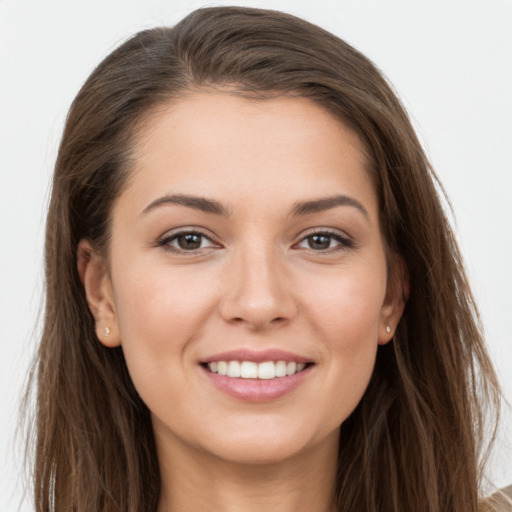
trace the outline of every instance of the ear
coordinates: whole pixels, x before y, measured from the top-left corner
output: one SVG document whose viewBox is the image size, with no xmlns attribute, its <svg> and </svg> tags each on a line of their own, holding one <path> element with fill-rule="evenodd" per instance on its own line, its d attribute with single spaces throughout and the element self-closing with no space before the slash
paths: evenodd
<svg viewBox="0 0 512 512">
<path fill-rule="evenodd" d="M 381 311 L 381 319 L 379 324 L 378 343 L 383 345 L 391 341 L 396 331 L 399 322 L 402 316 L 410 291 L 410 284 L 408 270 L 402 257 L 395 254 L 392 258 L 390 265 L 386 295 Z"/>
<path fill-rule="evenodd" d="M 84 288 L 88 305 L 96 323 L 96 334 L 100 342 L 107 347 L 118 347 L 121 343 L 116 308 L 112 288 L 111 281 L 106 263 L 103 257 L 99 255 L 88 240 L 81 240 L 78 246 L 77 255 L 77 262 L 78 272 Z"/>
</svg>

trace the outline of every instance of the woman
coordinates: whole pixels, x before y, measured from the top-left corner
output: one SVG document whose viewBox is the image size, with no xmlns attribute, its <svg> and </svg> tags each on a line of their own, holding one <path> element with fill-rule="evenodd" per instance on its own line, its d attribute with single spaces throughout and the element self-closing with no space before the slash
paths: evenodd
<svg viewBox="0 0 512 512">
<path fill-rule="evenodd" d="M 37 510 L 159 511 L 210 510 L 477 511 L 484 450 L 486 407 L 498 408 L 499 389 L 478 328 L 478 319 L 458 250 L 437 194 L 437 183 L 402 106 L 373 64 L 346 43 L 305 21 L 277 12 L 240 8 L 214 8 L 195 11 L 176 26 L 138 33 L 104 60 L 82 87 L 69 113 L 55 171 L 46 242 L 47 306 L 38 364 L 38 405 L 35 484 Z"/>
</svg>

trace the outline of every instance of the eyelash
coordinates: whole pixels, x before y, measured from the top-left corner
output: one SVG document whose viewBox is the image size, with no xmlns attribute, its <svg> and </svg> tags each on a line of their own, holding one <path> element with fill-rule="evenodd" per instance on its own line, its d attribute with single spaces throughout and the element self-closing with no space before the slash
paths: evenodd
<svg viewBox="0 0 512 512">
<path fill-rule="evenodd" d="M 165 236 L 156 243 L 167 251 L 182 255 L 193 254 L 197 254 L 205 249 L 213 248 L 215 244 L 212 237 L 197 229 L 191 228 L 186 228 Z M 354 241 L 347 236 L 343 236 L 337 231 L 323 229 L 321 230 L 312 230 L 304 235 L 298 243 L 294 244 L 294 248 L 305 242 L 315 236 L 326 237 L 329 241 L 329 246 L 333 239 L 338 242 L 339 247 L 327 247 L 326 249 L 316 250 L 310 247 L 303 248 L 315 254 L 324 253 L 335 253 L 355 247 Z M 181 237 L 191 236 L 189 235 L 200 237 L 200 247 L 188 250 L 183 248 L 173 247 L 171 243 L 177 241 Z M 208 240 L 212 244 L 206 247 L 201 247 L 204 240 Z"/>
<path fill-rule="evenodd" d="M 338 247 L 329 247 L 323 250 L 316 250 L 310 247 L 304 247 L 309 251 L 317 254 L 320 253 L 327 253 L 331 254 L 350 249 L 355 247 L 355 244 L 353 240 L 347 236 L 342 235 L 339 231 L 324 229 L 319 230 L 315 229 L 305 234 L 295 246 L 305 242 L 315 236 L 324 237 L 330 239 L 329 244 L 333 240 L 338 241 Z"/>
<path fill-rule="evenodd" d="M 212 241 L 212 237 L 199 230 L 192 228 L 185 228 L 171 234 L 166 234 L 163 238 L 158 241 L 157 245 L 162 247 L 164 250 L 178 254 L 195 254 L 207 248 L 211 248 L 215 242 Z M 201 246 L 204 240 L 208 240 L 212 245 L 208 247 L 200 247 L 196 249 L 187 250 L 187 249 L 170 246 L 172 242 L 177 241 L 181 237 L 185 237 L 190 235 L 199 237 L 202 239 L 200 243 Z"/>
</svg>

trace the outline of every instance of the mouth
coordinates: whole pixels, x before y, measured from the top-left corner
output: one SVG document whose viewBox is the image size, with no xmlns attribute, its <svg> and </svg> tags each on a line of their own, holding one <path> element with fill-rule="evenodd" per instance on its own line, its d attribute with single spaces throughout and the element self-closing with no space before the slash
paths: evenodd
<svg viewBox="0 0 512 512">
<path fill-rule="evenodd" d="M 231 378 L 240 379 L 273 380 L 292 376 L 302 372 L 314 364 L 311 362 L 304 362 L 285 360 L 272 360 L 259 362 L 248 360 L 217 360 L 219 361 L 204 362 L 200 364 L 208 371 L 212 373 Z"/>
<path fill-rule="evenodd" d="M 309 359 L 300 355 L 278 349 L 271 349 L 256 351 L 241 349 L 220 353 L 202 360 L 200 366 L 208 380 L 216 388 L 230 397 L 243 402 L 266 402 L 276 400 L 284 397 L 302 385 L 302 383 L 310 380 L 315 363 Z"/>
</svg>

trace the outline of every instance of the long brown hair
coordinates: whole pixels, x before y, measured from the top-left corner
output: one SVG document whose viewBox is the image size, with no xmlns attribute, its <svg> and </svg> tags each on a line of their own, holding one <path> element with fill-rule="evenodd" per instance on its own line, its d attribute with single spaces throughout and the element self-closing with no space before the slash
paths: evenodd
<svg viewBox="0 0 512 512">
<path fill-rule="evenodd" d="M 364 397 L 352 415 L 342 424 L 336 503 L 344 512 L 476 512 L 484 457 L 486 408 L 498 411 L 499 399 L 497 382 L 482 340 L 478 317 L 456 243 L 438 195 L 440 187 L 405 112 L 389 85 L 371 62 L 345 42 L 318 27 L 293 16 L 274 11 L 233 7 L 221 7 L 196 10 L 174 27 L 148 30 L 138 33 L 107 57 L 93 72 L 76 97 L 69 112 L 56 164 L 46 232 L 46 312 L 36 368 L 37 407 L 34 474 L 36 511 L 156 511 L 160 489 L 159 471 L 149 411 L 132 386 L 121 348 L 109 349 L 99 343 L 77 270 L 77 243 L 85 238 L 107 253 L 109 242 L 109 219 L 113 203 L 123 190 L 130 175 L 132 146 L 151 110 L 197 89 L 229 86 L 237 94 L 263 99 L 277 95 L 305 96 L 324 107 L 357 132 L 365 146 L 380 204 L 381 226 L 390 251 L 405 262 L 411 285 L 406 308 L 392 343 L 379 347 L 374 373 Z"/>
</svg>

